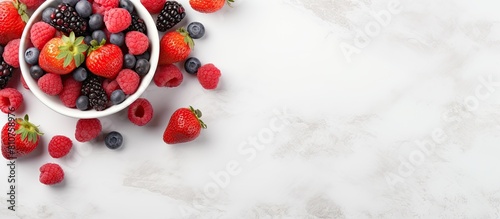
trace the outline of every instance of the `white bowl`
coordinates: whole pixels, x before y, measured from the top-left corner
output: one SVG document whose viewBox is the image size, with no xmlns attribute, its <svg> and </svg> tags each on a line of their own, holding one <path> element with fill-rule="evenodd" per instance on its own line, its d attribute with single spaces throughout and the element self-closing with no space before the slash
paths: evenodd
<svg viewBox="0 0 500 219">
<path fill-rule="evenodd" d="M 31 91 L 40 101 L 53 110 L 64 115 L 75 118 L 97 118 L 102 117 L 116 113 L 127 107 L 142 95 L 142 94 L 147 88 L 153 78 L 158 63 L 159 53 L 159 36 L 153 19 L 150 14 L 142 5 L 139 0 L 131 0 L 135 7 L 135 11 L 138 13 L 139 17 L 143 19 L 147 28 L 147 34 L 150 41 L 150 69 L 147 75 L 142 78 L 141 83 L 135 93 L 129 96 L 120 104 L 111 106 L 102 111 L 98 111 L 91 109 L 84 111 L 75 108 L 71 108 L 64 106 L 58 96 L 51 96 L 46 94 L 40 90 L 35 80 L 31 76 L 29 72 L 29 66 L 24 59 L 24 53 L 28 48 L 32 46 L 29 36 L 30 29 L 33 24 L 41 20 L 43 10 L 49 6 L 56 7 L 60 1 L 52 0 L 47 0 L 32 14 L 23 32 L 20 43 L 19 54 L 20 68 L 23 76 L 27 84 Z"/>
</svg>

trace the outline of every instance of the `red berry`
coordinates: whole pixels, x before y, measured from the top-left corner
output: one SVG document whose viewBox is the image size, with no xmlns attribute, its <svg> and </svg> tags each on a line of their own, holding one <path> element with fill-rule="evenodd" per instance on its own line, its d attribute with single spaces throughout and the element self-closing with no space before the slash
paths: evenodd
<svg viewBox="0 0 500 219">
<path fill-rule="evenodd" d="M 219 80 L 221 73 L 219 69 L 212 64 L 210 63 L 202 66 L 198 69 L 197 76 L 198 79 L 203 88 L 208 89 L 213 89 L 217 88 Z"/>
<path fill-rule="evenodd" d="M 59 97 L 63 104 L 67 107 L 73 108 L 76 107 L 76 101 L 80 95 L 81 93 L 82 84 L 74 79 L 73 77 L 69 77 L 64 80 L 63 84 L 63 88 L 61 92 L 59 93 Z"/>
<path fill-rule="evenodd" d="M 152 119 L 153 115 L 153 108 L 149 101 L 148 100 L 143 98 L 139 98 L 130 105 L 128 109 L 128 117 L 130 121 L 136 125 L 140 126 L 144 126 L 145 125 Z"/>
<path fill-rule="evenodd" d="M 117 8 L 119 5 L 119 0 L 94 0 L 94 3 L 96 3 L 103 6 L 104 7 L 111 9 L 112 8 Z"/>
<path fill-rule="evenodd" d="M 43 46 L 50 40 L 54 37 L 56 33 L 56 29 L 50 25 L 42 21 L 40 21 L 33 24 L 30 30 L 30 38 L 33 45 L 40 50 L 42 50 Z"/>
<path fill-rule="evenodd" d="M 34 9 L 40 6 L 45 0 L 18 0 L 22 3 L 26 5 L 28 9 Z"/>
<path fill-rule="evenodd" d="M 63 157 L 69 153 L 72 147 L 72 143 L 71 139 L 65 136 L 59 135 L 55 135 L 57 136 L 53 136 L 48 145 L 48 150 L 50 155 L 54 158 L 59 158 Z"/>
<path fill-rule="evenodd" d="M 53 163 L 48 163 L 43 165 L 39 168 L 40 172 L 40 176 L 39 178 L 40 182 L 47 185 L 51 185 L 59 183 L 63 181 L 64 177 L 64 172 L 61 167 L 57 164 Z"/>
<path fill-rule="evenodd" d="M 140 78 L 138 74 L 132 70 L 128 69 L 124 69 L 119 72 L 117 77 L 116 80 L 119 86 L 123 91 L 126 94 L 131 94 L 135 93 L 138 87 L 140 82 Z"/>
<path fill-rule="evenodd" d="M 17 90 L 13 88 L 5 88 L 1 90 L 0 91 L 0 110 L 5 113 L 11 113 L 17 110 L 23 102 L 23 95 Z"/>
<path fill-rule="evenodd" d="M 149 46 L 149 42 L 148 38 L 144 33 L 137 31 L 131 31 L 126 34 L 125 39 L 125 43 L 127 47 L 130 54 L 134 55 L 138 55 L 142 54 L 147 51 L 147 50 Z"/>
<path fill-rule="evenodd" d="M 115 80 L 109 81 L 111 80 L 107 79 L 103 81 L 103 88 L 105 91 L 108 97 L 108 100 L 110 97 L 112 92 L 118 89 L 120 89 L 120 87 L 117 81 Z"/>
<path fill-rule="evenodd" d="M 19 53 L 20 39 L 16 39 L 11 41 L 4 47 L 4 51 L 2 56 L 5 62 L 15 68 L 19 68 Z"/>
<path fill-rule="evenodd" d="M 183 79 L 183 75 L 179 68 L 173 64 L 168 64 L 170 65 L 162 65 L 158 66 L 153 79 L 155 84 L 159 87 L 176 87 L 180 85 L 182 83 Z"/>
<path fill-rule="evenodd" d="M 140 1 L 145 8 L 152 14 L 156 14 L 160 13 L 163 8 L 164 4 L 165 4 L 166 0 L 140 0 Z"/>
<path fill-rule="evenodd" d="M 104 14 L 107 10 L 111 9 L 94 2 L 93 4 L 92 2 L 92 8 L 93 14 L 99 14 L 104 15 Z"/>
<path fill-rule="evenodd" d="M 131 21 L 131 16 L 129 12 L 126 9 L 122 8 L 112 8 L 104 13 L 104 23 L 108 31 L 112 33 L 117 33 L 125 30 L 130 26 L 132 19 Z"/>
<path fill-rule="evenodd" d="M 51 73 L 47 73 L 40 77 L 38 81 L 39 82 L 37 82 L 40 89 L 45 93 L 49 95 L 53 95 L 53 96 L 57 95 L 63 90 L 63 86 L 61 76 L 58 74 Z"/>
<path fill-rule="evenodd" d="M 80 119 L 77 121 L 75 133 L 75 139 L 80 142 L 86 142 L 94 139 L 99 135 L 102 130 L 102 127 L 100 122 L 99 119 L 95 118 L 93 119 Z"/>
</svg>

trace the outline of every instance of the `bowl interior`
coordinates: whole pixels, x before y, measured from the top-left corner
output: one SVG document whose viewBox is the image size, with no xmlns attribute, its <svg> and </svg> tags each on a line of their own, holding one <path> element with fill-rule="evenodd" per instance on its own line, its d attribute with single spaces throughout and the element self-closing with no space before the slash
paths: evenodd
<svg viewBox="0 0 500 219">
<path fill-rule="evenodd" d="M 43 9 L 50 7 L 56 7 L 60 1 L 48 0 L 41 5 L 31 16 L 23 32 L 20 43 L 19 54 L 20 66 L 21 72 L 31 92 L 45 105 L 55 111 L 66 116 L 77 118 L 97 118 L 102 117 L 116 113 L 127 107 L 143 94 L 153 78 L 158 63 L 159 53 L 159 36 L 153 19 L 147 10 L 143 7 L 139 1 L 132 0 L 131 2 L 135 5 L 135 10 L 144 21 L 147 27 L 147 33 L 150 45 L 150 70 L 146 75 L 142 77 L 141 83 L 135 93 L 129 96 L 120 104 L 111 106 L 102 111 L 97 111 L 93 109 L 84 111 L 74 108 L 69 108 L 63 105 L 58 96 L 51 96 L 46 94 L 40 90 L 35 80 L 31 76 L 29 72 L 29 65 L 24 60 L 24 51 L 32 46 L 29 34 L 32 25 L 41 20 Z"/>
</svg>

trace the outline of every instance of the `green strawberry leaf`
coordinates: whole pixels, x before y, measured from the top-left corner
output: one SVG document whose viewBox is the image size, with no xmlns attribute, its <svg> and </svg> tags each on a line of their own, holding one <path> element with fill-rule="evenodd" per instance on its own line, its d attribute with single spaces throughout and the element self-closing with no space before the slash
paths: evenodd
<svg viewBox="0 0 500 219">
<path fill-rule="evenodd" d="M 70 66 L 70 64 L 73 59 L 73 58 L 68 52 L 68 54 L 65 58 L 63 65 L 63 67 L 67 67 L 69 64 Z"/>
</svg>

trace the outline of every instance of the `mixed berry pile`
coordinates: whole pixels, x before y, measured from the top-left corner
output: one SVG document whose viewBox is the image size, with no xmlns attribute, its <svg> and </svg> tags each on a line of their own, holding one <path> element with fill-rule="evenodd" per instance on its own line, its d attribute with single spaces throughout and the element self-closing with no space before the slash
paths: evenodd
<svg viewBox="0 0 500 219">
<path fill-rule="evenodd" d="M 139 0 L 149 13 L 157 16 L 155 27 L 148 27 L 136 11 L 134 4 L 128 0 L 63 0 L 43 9 L 42 18 L 29 27 L 25 26 L 30 16 L 26 11 L 37 9 L 45 0 L 5 0 L 0 3 L 0 72 L 0 111 L 7 114 L 13 113 L 24 103 L 23 94 L 12 85 L 12 79 L 19 71 L 20 64 L 19 55 L 24 56 L 24 62 L 29 65 L 29 74 L 41 91 L 50 96 L 57 96 L 64 106 L 84 111 L 89 110 L 102 111 L 111 106 L 120 104 L 131 95 L 135 93 L 147 74 L 154 74 L 153 79 L 154 84 L 159 87 L 178 87 L 183 81 L 184 74 L 196 77 L 204 89 L 212 90 L 218 87 L 221 71 L 212 63 L 202 63 L 197 57 L 189 57 L 195 41 L 205 36 L 205 26 L 200 22 L 192 22 L 181 28 L 179 23 L 187 16 L 184 6 L 175 0 Z M 29 154 L 39 146 L 39 142 L 43 135 L 39 127 L 30 121 L 27 114 L 22 118 L 9 119 L 2 129 L 2 155 L 7 159 L 15 159 Z M 166 144 L 174 144 L 192 141 L 198 137 L 201 130 L 207 127 L 201 119 L 201 111 L 192 107 L 182 107 L 173 112 L 164 131 L 163 140 Z M 97 118 L 78 120 L 75 126 L 74 140 L 81 142 L 95 141 L 99 135 L 104 134 L 104 145 L 112 150 L 120 148 L 124 144 L 122 135 L 117 131 L 111 130 L 103 133 L 101 121 Z M 127 108 L 129 121 L 136 126 L 146 126 L 154 116 L 153 105 L 145 98 L 139 98 Z M 73 140 L 67 136 L 55 135 L 48 140 L 47 151 L 52 158 L 59 159 L 72 152 Z M 57 163 L 48 163 L 40 167 L 40 182 L 51 186 L 64 180 L 64 171 Z M 189 5 L 198 13 L 213 13 L 219 11 L 226 3 L 230 4 L 234 0 L 189 0 Z M 161 36 L 160 45 L 159 63 L 155 70 L 150 68 L 151 44 L 148 35 L 148 28 L 155 28 Z M 30 45 L 23 54 L 19 54 L 20 38 L 25 28 L 29 28 L 28 37 Z M 30 90 L 21 74 L 20 80 L 24 88 Z"/>
</svg>

